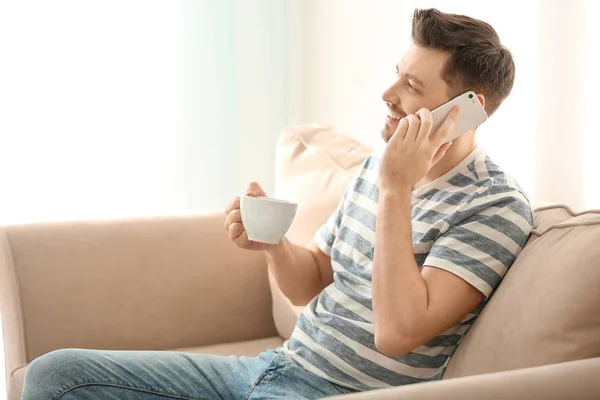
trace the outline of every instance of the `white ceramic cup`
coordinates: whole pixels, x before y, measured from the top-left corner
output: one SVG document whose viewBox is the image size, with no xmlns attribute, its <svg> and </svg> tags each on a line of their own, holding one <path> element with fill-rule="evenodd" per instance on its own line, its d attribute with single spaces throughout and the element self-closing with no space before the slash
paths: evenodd
<svg viewBox="0 0 600 400">
<path fill-rule="evenodd" d="M 243 196 L 240 205 L 242 221 L 249 240 L 263 243 L 276 244 L 282 239 L 290 227 L 297 211 L 298 204 L 282 200 L 265 197 L 257 197 Z"/>
</svg>

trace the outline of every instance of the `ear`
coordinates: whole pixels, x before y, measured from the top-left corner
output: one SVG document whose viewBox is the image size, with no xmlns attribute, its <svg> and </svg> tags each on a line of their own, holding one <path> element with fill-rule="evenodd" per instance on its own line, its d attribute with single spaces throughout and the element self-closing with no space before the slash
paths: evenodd
<svg viewBox="0 0 600 400">
<path fill-rule="evenodd" d="M 485 98 L 483 94 L 479 93 L 477 93 L 477 97 L 480 103 L 485 110 Z"/>
</svg>

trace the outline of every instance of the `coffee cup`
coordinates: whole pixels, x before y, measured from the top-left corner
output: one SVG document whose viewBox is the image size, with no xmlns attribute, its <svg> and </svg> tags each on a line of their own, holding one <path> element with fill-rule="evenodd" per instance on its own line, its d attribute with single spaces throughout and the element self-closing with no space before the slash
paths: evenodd
<svg viewBox="0 0 600 400">
<path fill-rule="evenodd" d="M 242 221 L 249 240 L 262 243 L 277 244 L 284 236 L 290 227 L 297 211 L 297 204 L 288 201 L 266 197 L 259 197 L 243 196 L 240 201 L 240 205 Z"/>
</svg>

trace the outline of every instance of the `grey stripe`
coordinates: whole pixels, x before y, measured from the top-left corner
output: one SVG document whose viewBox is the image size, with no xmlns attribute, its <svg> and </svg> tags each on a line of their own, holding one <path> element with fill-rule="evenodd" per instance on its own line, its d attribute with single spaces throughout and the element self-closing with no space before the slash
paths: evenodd
<svg viewBox="0 0 600 400">
<path fill-rule="evenodd" d="M 506 175 L 502 172 L 497 170 L 489 169 L 488 168 L 488 173 L 493 182 L 493 185 L 498 185 L 503 186 L 507 184 L 507 182 Z"/>
<path fill-rule="evenodd" d="M 422 267 L 427 259 L 428 253 L 417 253 L 419 254 L 414 254 L 416 264 L 420 267 Z"/>
<path fill-rule="evenodd" d="M 368 258 L 372 261 L 373 259 L 373 248 L 370 242 L 365 239 L 352 230 L 351 230 L 345 226 L 342 226 L 339 231 L 338 238 L 355 249 Z"/>
<path fill-rule="evenodd" d="M 339 280 L 334 282 L 334 287 L 350 298 L 372 311 L 372 301 L 370 298 L 366 298 L 362 296 L 349 287 L 345 282 Z"/>
<path fill-rule="evenodd" d="M 335 227 L 338 228 L 341 226 L 343 215 L 339 208 L 337 208 L 334 213 L 333 221 L 332 221 Z"/>
<path fill-rule="evenodd" d="M 533 223 L 532 215 L 530 206 L 527 201 L 522 200 L 521 196 L 525 196 L 521 193 L 517 192 L 514 188 L 506 186 L 496 186 L 489 189 L 485 194 L 493 195 L 505 193 L 507 194 L 507 199 L 510 199 L 510 201 L 503 201 L 493 204 L 497 207 L 501 207 L 503 206 L 510 209 L 514 212 L 521 216 L 530 223 Z"/>
<path fill-rule="evenodd" d="M 458 323 L 462 326 L 469 325 L 473 325 L 476 320 L 478 316 L 477 314 L 466 321 Z"/>
<path fill-rule="evenodd" d="M 501 277 L 491 268 L 487 265 L 465 254 L 463 254 L 449 247 L 442 245 L 434 245 L 431 250 L 430 256 L 443 259 L 451 262 L 471 272 L 488 284 L 493 290 L 500 283 Z"/>
<path fill-rule="evenodd" d="M 436 240 L 440 237 L 441 233 L 440 229 L 434 228 L 430 228 L 427 232 L 423 233 L 417 232 L 413 230 L 412 237 L 412 238 L 413 243 L 422 242 L 420 243 L 425 243 Z"/>
<path fill-rule="evenodd" d="M 331 248 L 335 240 L 335 234 L 341 226 L 343 215 L 338 207 L 334 212 L 329 218 L 327 222 L 321 227 L 320 232 L 322 239 L 326 242 L 327 246 Z"/>
<path fill-rule="evenodd" d="M 318 317 L 319 321 L 325 322 L 325 325 L 332 327 L 345 336 L 350 339 L 381 354 L 374 344 L 375 339 L 373 334 L 367 331 L 347 320 L 334 315 L 320 313 L 313 307 L 313 313 Z M 417 368 L 441 368 L 449 358 L 445 355 L 439 355 L 433 356 L 414 353 L 411 352 L 401 356 L 393 357 L 387 357 L 406 365 Z"/>
<path fill-rule="evenodd" d="M 366 209 L 348 200 L 345 213 L 350 217 L 354 219 L 373 231 L 375 231 L 377 217 L 372 213 Z"/>
<path fill-rule="evenodd" d="M 412 367 L 419 368 L 442 368 L 450 356 L 444 354 L 440 354 L 433 356 L 425 355 L 411 352 L 396 358 L 401 362 Z"/>
<path fill-rule="evenodd" d="M 292 351 L 324 373 L 332 378 L 364 390 L 372 389 L 373 388 L 360 382 L 351 376 L 338 369 L 325 358 L 317 353 L 314 352 L 297 340 L 292 336 L 288 344 L 288 348 Z"/>
<path fill-rule="evenodd" d="M 507 183 L 506 174 L 502 171 L 500 169 L 496 164 L 492 162 L 490 158 L 486 156 L 484 163 L 488 172 L 488 175 L 493 178 L 494 184 L 506 185 Z"/>
<path fill-rule="evenodd" d="M 320 233 L 321 237 L 325 242 L 329 248 L 332 248 L 333 244 L 335 240 L 335 236 L 331 234 L 329 229 L 328 229 L 327 225 L 325 225 L 320 229 Z"/>
<path fill-rule="evenodd" d="M 467 176 L 461 173 L 457 173 L 457 174 L 448 180 L 447 182 L 456 187 L 466 187 L 470 185 L 476 185 L 478 182 Z"/>
<path fill-rule="evenodd" d="M 479 179 L 479 177 L 476 168 L 476 160 L 473 160 L 467 167 L 471 173 L 475 176 L 475 179 Z"/>
<path fill-rule="evenodd" d="M 469 245 L 487 254 L 503 264 L 507 268 L 511 266 L 517 256 L 497 242 L 479 234 L 471 231 L 460 226 L 457 226 L 450 230 L 444 237 L 450 237 L 461 242 Z"/>
<path fill-rule="evenodd" d="M 504 207 L 512 202 L 512 198 L 508 197 L 507 198 L 497 199 L 489 199 L 489 201 L 484 202 L 480 204 L 474 206 L 464 211 L 457 212 L 453 222 L 458 224 L 463 221 L 467 220 L 472 216 L 480 213 L 487 210 L 491 207 L 497 207 L 501 208 Z M 485 195 L 481 195 L 477 198 L 481 198 L 485 199 Z"/>
<path fill-rule="evenodd" d="M 346 256 L 336 249 L 332 249 L 331 256 L 332 260 L 338 263 L 349 272 L 360 277 L 361 278 L 371 282 L 372 276 L 371 270 L 362 265 L 351 258 Z"/>
<path fill-rule="evenodd" d="M 330 351 L 346 362 L 363 373 L 388 384 L 392 386 L 396 386 L 427 381 L 435 378 L 417 378 L 397 373 L 386 368 L 366 358 L 360 356 L 354 349 L 318 328 L 311 324 L 304 315 L 301 315 L 296 326 L 323 347 Z"/>
<path fill-rule="evenodd" d="M 434 224 L 439 221 L 445 219 L 449 219 L 451 216 L 447 214 L 438 212 L 434 210 L 429 209 L 425 209 L 418 207 L 412 207 L 412 219 L 427 223 Z"/>
<path fill-rule="evenodd" d="M 345 318 L 356 321 L 366 323 L 370 322 L 353 312 L 349 310 L 338 302 L 333 299 L 326 291 L 322 291 L 318 298 L 318 300 L 325 309 L 330 312 Z"/>
<path fill-rule="evenodd" d="M 378 171 L 380 164 L 381 160 L 377 157 L 373 156 L 369 156 L 366 160 L 363 166 L 364 169 Z"/>
<path fill-rule="evenodd" d="M 490 198 L 489 201 L 475 206 L 464 211 L 458 213 L 455 221 L 461 221 L 471 215 L 477 214 L 491 207 L 504 208 L 508 208 L 524 218 L 526 220 L 531 223 L 532 221 L 531 211 L 529 205 L 512 195 L 516 192 L 513 188 L 498 187 L 496 188 L 491 188 L 479 196 L 477 197 L 485 201 L 485 197 L 500 194 L 506 194 L 506 197 L 499 199 L 494 199 Z"/>
<path fill-rule="evenodd" d="M 462 335 L 453 334 L 449 335 L 440 335 L 430 340 L 429 342 L 425 343 L 425 346 L 430 348 L 435 347 L 448 347 L 456 345 L 462 337 Z"/>
<path fill-rule="evenodd" d="M 517 200 L 508 206 L 511 210 L 521 216 L 527 221 L 528 221 L 530 225 L 533 225 L 533 216 L 530 205 L 529 204 L 519 200 Z"/>
<path fill-rule="evenodd" d="M 379 188 L 372 183 L 358 176 L 354 185 L 354 191 L 363 195 L 369 198 L 375 202 L 378 202 L 379 198 Z"/>
<path fill-rule="evenodd" d="M 467 199 L 473 195 L 462 192 L 449 192 L 441 190 L 436 189 L 432 189 L 432 190 L 418 197 L 418 198 L 423 200 L 426 199 L 430 201 L 434 201 L 439 203 L 443 203 L 456 206 L 461 204 L 467 200 Z"/>
<path fill-rule="evenodd" d="M 470 315 L 471 314 L 478 316 L 483 309 L 487 303 L 487 299 L 479 303 L 475 309 L 471 311 Z"/>
<path fill-rule="evenodd" d="M 368 284 L 362 280 L 357 276 L 348 271 L 342 269 L 341 271 L 334 271 L 334 280 L 337 279 L 342 280 L 346 285 L 350 287 L 361 286 L 368 286 Z"/>
<path fill-rule="evenodd" d="M 511 221 L 504 218 L 498 215 L 474 215 L 469 218 L 467 222 L 478 222 L 496 230 L 504 234 L 510 238 L 521 247 L 525 245 L 529 237 L 529 232 L 525 233 L 520 227 Z"/>
</svg>

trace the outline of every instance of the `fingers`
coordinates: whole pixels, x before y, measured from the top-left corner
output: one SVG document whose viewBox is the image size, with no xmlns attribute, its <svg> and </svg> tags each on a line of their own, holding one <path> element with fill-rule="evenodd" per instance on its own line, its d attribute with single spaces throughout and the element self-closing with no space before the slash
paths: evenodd
<svg viewBox="0 0 600 400">
<path fill-rule="evenodd" d="M 237 209 L 238 211 L 240 208 L 240 197 L 236 197 L 228 204 L 225 210 L 225 215 L 228 216 L 232 211 Z"/>
<path fill-rule="evenodd" d="M 416 140 L 416 138 L 420 128 L 420 122 L 419 117 L 413 114 L 409 114 L 405 119 L 407 120 L 408 124 L 408 128 L 406 132 L 405 139 L 408 140 Z"/>
<path fill-rule="evenodd" d="M 248 187 L 246 195 L 248 196 L 255 197 L 266 197 L 267 195 L 260 185 L 256 182 L 251 182 Z"/>
<path fill-rule="evenodd" d="M 250 249 L 252 246 L 252 242 L 248 238 L 247 233 L 243 224 L 240 210 L 238 209 L 230 212 L 225 223 L 225 227 L 228 232 L 229 238 L 231 241 L 239 247 L 245 249 Z"/>
<path fill-rule="evenodd" d="M 228 227 L 229 239 L 235 242 L 239 239 L 241 235 L 245 233 L 245 229 L 242 223 L 241 222 L 237 222 L 232 224 Z"/>
<path fill-rule="evenodd" d="M 400 119 L 399 123 L 392 137 L 396 136 L 398 139 L 403 140 L 406 134 L 408 127 L 408 121 L 406 117 L 401 119 Z"/>
<path fill-rule="evenodd" d="M 422 139 L 430 136 L 433 123 L 432 116 L 431 112 L 425 108 L 421 108 L 416 114 L 420 120 L 420 125 L 419 130 L 417 136 L 418 139 Z"/>
<path fill-rule="evenodd" d="M 232 211 L 227 215 L 225 223 L 225 229 L 229 229 L 230 226 L 235 223 L 240 222 L 238 223 L 243 223 L 240 209 L 237 209 Z"/>
<path fill-rule="evenodd" d="M 225 218 L 224 228 L 228 231 L 229 239 L 239 247 L 245 249 L 249 249 L 253 248 L 260 249 L 256 242 L 250 241 L 244 227 L 241 214 L 241 201 L 240 197 L 236 197 L 228 204 L 225 210 L 226 220 Z M 248 187 L 246 194 L 246 196 L 257 197 L 266 197 L 267 195 L 260 185 L 256 182 L 251 182 Z"/>
<path fill-rule="evenodd" d="M 442 145 L 451 133 L 456 122 L 458 118 L 460 111 L 459 107 L 455 106 L 450 112 L 440 127 L 432 136 L 432 140 L 438 145 Z"/>
<path fill-rule="evenodd" d="M 244 229 L 235 239 L 232 239 L 235 244 L 239 247 L 243 249 L 251 249 L 253 242 L 251 242 L 248 238 L 247 233 Z"/>
</svg>

